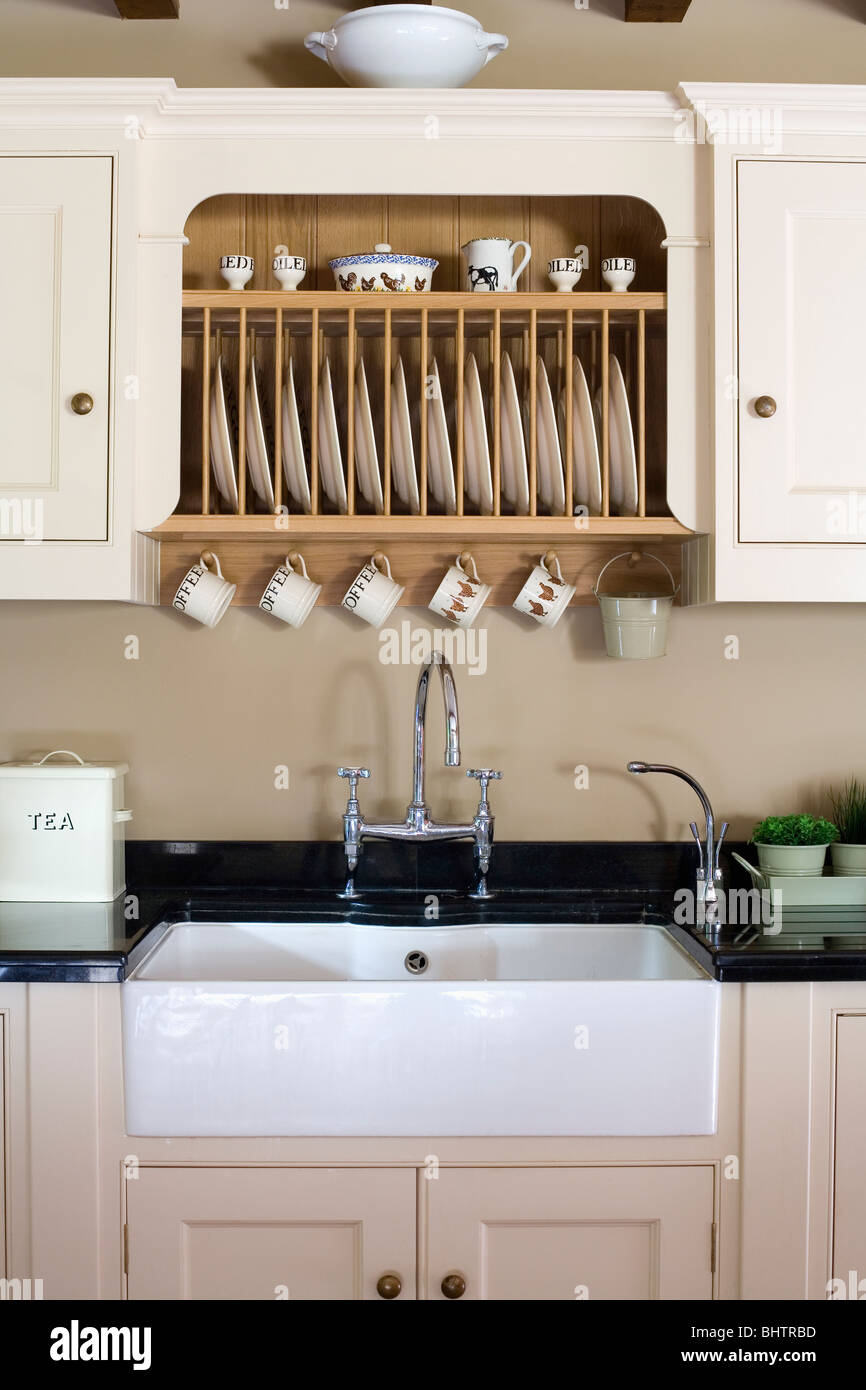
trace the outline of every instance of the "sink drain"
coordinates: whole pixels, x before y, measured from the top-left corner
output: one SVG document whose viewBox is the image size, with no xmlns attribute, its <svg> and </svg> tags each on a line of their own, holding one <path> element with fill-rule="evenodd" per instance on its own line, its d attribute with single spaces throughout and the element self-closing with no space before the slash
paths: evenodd
<svg viewBox="0 0 866 1390">
<path fill-rule="evenodd" d="M 419 950 L 414 950 L 406 954 L 404 961 L 404 966 L 408 972 L 415 975 L 419 975 L 423 973 L 428 969 L 429 963 L 429 958 L 425 953 Z"/>
</svg>

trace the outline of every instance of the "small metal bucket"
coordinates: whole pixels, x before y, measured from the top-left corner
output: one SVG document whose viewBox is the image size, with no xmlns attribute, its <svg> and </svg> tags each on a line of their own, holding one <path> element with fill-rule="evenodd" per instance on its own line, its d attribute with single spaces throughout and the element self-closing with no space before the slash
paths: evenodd
<svg viewBox="0 0 866 1390">
<path fill-rule="evenodd" d="M 616 594 L 600 593 L 599 586 L 605 571 L 618 560 L 630 556 L 634 552 L 623 552 L 611 558 L 602 568 L 593 591 L 598 600 L 601 611 L 606 648 L 608 656 L 621 659 L 650 659 L 664 656 L 672 604 L 679 588 L 668 566 L 658 556 L 646 555 L 661 565 L 671 581 L 672 593 L 660 596 L 631 591 Z"/>
</svg>

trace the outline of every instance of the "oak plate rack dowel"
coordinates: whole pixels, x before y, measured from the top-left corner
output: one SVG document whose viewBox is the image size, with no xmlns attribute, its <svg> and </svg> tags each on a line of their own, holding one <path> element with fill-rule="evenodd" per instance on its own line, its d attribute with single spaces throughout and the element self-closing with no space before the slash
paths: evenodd
<svg viewBox="0 0 866 1390">
<path fill-rule="evenodd" d="M 256 603 L 275 565 L 290 551 L 302 549 L 312 574 L 325 585 L 321 602 L 337 604 L 359 566 L 374 551 L 387 551 L 396 577 L 406 584 L 405 604 L 427 602 L 444 567 L 459 552 L 471 551 L 483 577 L 492 587 L 491 604 L 511 603 L 528 563 L 554 548 L 566 573 L 578 581 L 577 603 L 592 601 L 592 579 L 616 549 L 631 549 L 635 580 L 644 574 L 641 546 L 650 544 L 680 576 L 682 543 L 693 535 L 668 513 L 663 497 L 664 392 L 648 389 L 648 361 L 664 360 L 666 293 L 369 293 L 208 290 L 183 291 L 184 357 L 182 495 L 178 511 L 153 533 L 162 543 L 162 602 L 169 602 L 185 569 L 209 544 L 218 547 L 224 570 L 239 586 L 235 603 Z M 258 363 L 269 422 L 275 514 L 264 511 L 242 466 L 238 468 L 238 509 L 228 512 L 210 474 L 212 374 L 220 352 L 225 354 L 237 398 L 236 458 L 245 460 L 247 371 L 251 358 Z M 579 356 L 600 412 L 601 515 L 573 515 L 572 357 Z M 527 515 L 513 515 L 501 496 L 500 353 L 508 350 L 524 400 L 530 501 Z M 473 513 L 464 492 L 466 461 L 462 428 L 465 361 L 469 350 L 476 355 L 484 388 L 494 493 L 492 515 Z M 623 364 L 632 416 L 638 480 L 637 516 L 611 516 L 609 354 L 614 350 Z M 565 404 L 561 427 L 566 503 L 563 515 L 542 514 L 538 494 L 539 462 L 536 354 L 544 360 L 554 396 Z M 429 494 L 427 405 L 434 355 L 444 382 L 457 496 L 457 515 L 443 515 Z M 403 357 L 411 405 L 420 513 L 408 516 L 392 486 L 392 369 L 398 353 Z M 310 511 L 297 510 L 281 472 L 282 393 L 290 358 L 307 420 Z M 362 356 L 372 385 L 384 503 L 382 514 L 375 514 L 361 496 L 354 468 L 356 366 Z M 347 511 L 340 515 L 325 498 L 318 462 L 319 375 L 327 354 L 337 394 L 347 498 Z M 652 480 L 648 468 L 648 424 L 653 427 L 654 455 Z M 651 482 L 656 513 L 647 508 Z"/>
</svg>

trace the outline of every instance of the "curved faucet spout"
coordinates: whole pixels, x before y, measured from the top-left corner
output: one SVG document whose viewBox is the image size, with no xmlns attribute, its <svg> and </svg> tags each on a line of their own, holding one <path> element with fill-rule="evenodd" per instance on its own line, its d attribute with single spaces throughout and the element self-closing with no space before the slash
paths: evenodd
<svg viewBox="0 0 866 1390">
<path fill-rule="evenodd" d="M 627 764 L 627 770 L 632 774 L 659 773 L 666 773 L 685 781 L 693 790 L 700 800 L 707 824 L 707 838 L 711 843 L 714 833 L 714 818 L 712 808 L 708 797 L 701 785 L 685 770 L 672 765 L 657 764 L 638 761 L 632 761 Z"/>
<path fill-rule="evenodd" d="M 632 774 L 662 773 L 674 776 L 686 782 L 699 798 L 706 820 L 705 837 L 703 845 L 697 827 L 693 822 L 691 828 L 699 851 L 699 863 L 697 875 L 699 901 L 703 897 L 706 927 L 712 929 L 718 925 L 718 896 L 716 884 L 723 880 L 719 864 L 721 847 L 727 828 L 727 823 L 722 825 L 720 836 L 716 841 L 714 816 L 710 801 L 701 784 L 684 769 L 671 765 L 649 763 L 641 761 L 629 761 L 626 768 Z"/>
<path fill-rule="evenodd" d="M 459 717 L 455 682 L 450 664 L 441 652 L 434 650 L 429 661 L 422 667 L 417 683 L 414 718 L 413 777 L 413 808 L 425 807 L 425 771 L 424 748 L 427 700 L 431 670 L 434 666 L 439 668 L 445 709 L 446 731 L 446 742 L 444 760 L 446 766 L 460 766 Z"/>
</svg>

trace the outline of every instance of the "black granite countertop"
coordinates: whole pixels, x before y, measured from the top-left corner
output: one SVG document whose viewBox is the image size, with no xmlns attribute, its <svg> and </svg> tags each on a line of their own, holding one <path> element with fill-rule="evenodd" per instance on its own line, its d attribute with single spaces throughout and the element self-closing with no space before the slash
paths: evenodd
<svg viewBox="0 0 866 1390">
<path fill-rule="evenodd" d="M 110 904 L 0 903 L 0 982 L 121 982 L 154 941 L 161 925 L 180 920 L 348 922 L 430 926 L 523 922 L 644 923 L 663 925 L 708 973 L 719 981 L 866 980 L 866 910 L 844 909 L 808 913 L 801 909 L 779 932 L 774 924 L 750 923 L 724 928 L 717 943 L 710 945 L 688 919 L 681 892 L 694 882 L 694 847 L 688 844 L 653 842 L 498 842 L 489 883 L 496 896 L 486 903 L 472 902 L 467 893 L 473 870 L 471 846 L 464 844 L 403 845 L 371 841 L 365 848 L 356 882 L 361 897 L 349 903 L 338 896 L 345 871 L 341 844 L 330 842 L 130 842 L 127 847 L 127 892 Z M 737 866 L 730 863 L 729 887 L 749 887 Z"/>
</svg>

